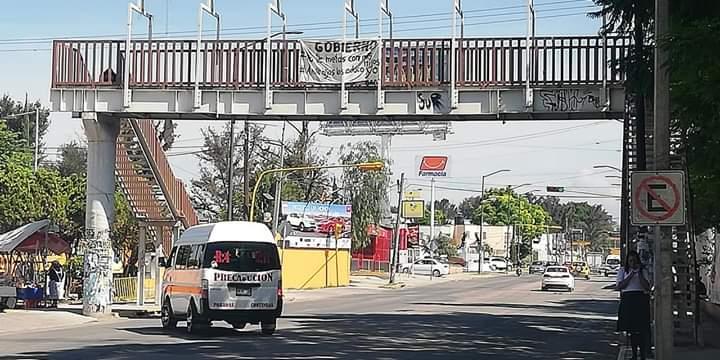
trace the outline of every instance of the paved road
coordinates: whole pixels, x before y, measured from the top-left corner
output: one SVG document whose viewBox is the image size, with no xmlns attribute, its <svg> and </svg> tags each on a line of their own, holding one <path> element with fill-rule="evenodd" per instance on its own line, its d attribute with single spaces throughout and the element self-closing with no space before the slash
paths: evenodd
<svg viewBox="0 0 720 360">
<path fill-rule="evenodd" d="M 238 332 L 221 324 L 200 336 L 188 336 L 181 331 L 168 334 L 159 327 L 159 319 L 122 319 L 62 330 L 6 336 L 0 339 L 0 358 L 103 359 L 326 359 L 482 359 L 505 360 L 530 359 L 612 359 L 617 355 L 616 337 L 613 333 L 617 294 L 601 288 L 608 284 L 604 279 L 578 280 L 576 292 L 539 292 L 539 277 L 526 275 L 520 278 L 505 276 L 493 278 L 475 278 L 440 283 L 430 286 L 390 290 L 367 290 L 350 295 L 317 300 L 290 303 L 274 337 L 262 337 L 254 326 Z"/>
</svg>

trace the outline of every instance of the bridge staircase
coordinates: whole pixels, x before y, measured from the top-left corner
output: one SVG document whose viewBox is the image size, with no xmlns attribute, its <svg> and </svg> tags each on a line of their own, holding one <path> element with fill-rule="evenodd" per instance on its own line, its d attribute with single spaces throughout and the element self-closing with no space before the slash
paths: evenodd
<svg viewBox="0 0 720 360">
<path fill-rule="evenodd" d="M 174 223 L 184 228 L 198 224 L 198 216 L 193 208 L 188 194 L 182 181 L 176 178 L 173 173 L 169 162 L 155 131 L 152 120 L 146 119 L 122 119 L 116 149 L 116 173 L 119 184 L 125 195 L 136 219 L 147 227 L 149 239 L 154 243 L 162 243 L 162 248 L 167 252 L 172 246 Z"/>
</svg>

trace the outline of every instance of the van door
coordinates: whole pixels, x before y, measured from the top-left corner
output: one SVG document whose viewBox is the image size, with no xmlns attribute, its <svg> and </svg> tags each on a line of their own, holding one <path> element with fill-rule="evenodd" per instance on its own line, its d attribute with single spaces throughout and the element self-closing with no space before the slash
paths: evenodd
<svg viewBox="0 0 720 360">
<path fill-rule="evenodd" d="M 223 310 L 269 310 L 276 309 L 278 305 L 278 289 L 281 285 L 281 271 L 278 251 L 276 245 L 270 242 L 218 242 L 207 244 L 203 262 L 209 284 L 208 303 L 210 309 Z"/>
<path fill-rule="evenodd" d="M 172 310 L 177 314 L 185 314 L 188 308 L 189 302 L 189 298 L 191 294 L 190 288 L 194 285 L 188 277 L 188 272 L 187 268 L 188 262 L 191 256 L 191 246 L 187 245 L 179 246 L 173 265 L 173 271 L 171 284 L 168 291 L 170 297 Z"/>
</svg>

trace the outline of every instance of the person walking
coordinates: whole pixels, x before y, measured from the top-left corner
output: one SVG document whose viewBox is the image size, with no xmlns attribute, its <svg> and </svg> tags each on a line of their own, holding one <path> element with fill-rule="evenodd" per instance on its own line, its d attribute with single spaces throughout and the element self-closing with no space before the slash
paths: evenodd
<svg viewBox="0 0 720 360">
<path fill-rule="evenodd" d="M 49 280 L 48 289 L 49 298 L 52 302 L 51 307 L 57 307 L 58 301 L 64 297 L 64 290 L 65 274 L 62 265 L 57 261 L 52 261 L 50 269 L 48 273 Z"/>
<path fill-rule="evenodd" d="M 649 349 L 650 329 L 650 299 L 649 292 L 651 288 L 649 280 L 650 277 L 648 271 L 644 267 L 640 260 L 639 254 L 635 251 L 629 251 L 627 255 L 624 266 L 619 269 L 616 280 L 616 287 L 621 293 L 621 297 L 618 314 L 617 330 L 626 332 L 630 334 L 632 350 L 632 359 L 637 360 L 638 348 L 640 353 L 640 359 L 645 360 Z"/>
</svg>

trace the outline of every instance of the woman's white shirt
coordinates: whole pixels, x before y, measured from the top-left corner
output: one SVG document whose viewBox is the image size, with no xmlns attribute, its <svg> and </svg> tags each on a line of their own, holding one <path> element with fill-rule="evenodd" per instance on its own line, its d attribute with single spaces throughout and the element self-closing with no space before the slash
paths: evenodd
<svg viewBox="0 0 720 360">
<path fill-rule="evenodd" d="M 626 287 L 620 290 L 621 292 L 636 291 L 645 291 L 642 285 L 639 274 L 636 274 L 631 278 Z M 630 276 L 634 272 L 640 271 L 631 269 L 627 274 L 624 267 L 620 267 L 616 279 L 616 285 L 617 285 L 626 278 Z M 648 271 L 646 269 L 642 269 L 642 274 L 649 284 L 651 282 Z"/>
</svg>

